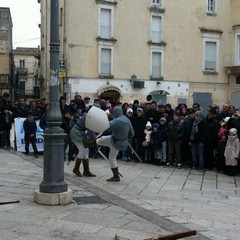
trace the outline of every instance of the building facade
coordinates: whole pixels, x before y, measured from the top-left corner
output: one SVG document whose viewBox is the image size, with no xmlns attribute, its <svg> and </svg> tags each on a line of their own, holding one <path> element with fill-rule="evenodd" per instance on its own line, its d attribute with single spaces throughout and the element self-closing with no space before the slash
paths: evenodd
<svg viewBox="0 0 240 240">
<path fill-rule="evenodd" d="M 17 48 L 13 50 L 14 61 L 15 65 L 15 77 L 16 81 L 15 87 L 16 97 L 20 96 L 25 98 L 28 99 L 32 99 L 39 98 L 40 96 L 40 85 L 38 73 L 39 69 L 39 49 L 37 48 L 27 48 L 17 47 Z"/>
<path fill-rule="evenodd" d="M 83 96 L 87 95 L 93 98 L 104 98 L 113 101 L 145 100 L 146 96 L 150 94 L 159 103 L 170 103 L 174 105 L 181 103 L 190 105 L 194 102 L 199 102 L 205 109 L 212 103 L 220 105 L 229 102 L 239 108 L 240 84 L 240 17 L 238 13 L 240 9 L 240 0 L 223 1 L 217 0 L 200 0 L 196 1 L 184 0 L 179 5 L 179 0 L 133 0 L 129 1 L 111 0 L 59 0 L 60 59 L 60 92 L 65 94 L 70 100 L 77 91 Z M 50 1 L 39 1 L 41 5 L 41 76 L 42 92 L 47 95 L 49 90 L 50 64 L 49 46 L 50 40 Z"/>
<path fill-rule="evenodd" d="M 10 10 L 9 8 L 1 8 L 0 6 L 0 96 L 5 92 L 13 93 L 12 92 L 12 87 L 14 83 L 14 67 L 12 51 L 12 26 L 13 28 Z"/>
</svg>

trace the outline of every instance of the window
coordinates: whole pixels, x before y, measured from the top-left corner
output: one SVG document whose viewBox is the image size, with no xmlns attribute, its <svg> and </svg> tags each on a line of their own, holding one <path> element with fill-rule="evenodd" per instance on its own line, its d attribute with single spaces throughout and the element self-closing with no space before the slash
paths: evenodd
<svg viewBox="0 0 240 240">
<path fill-rule="evenodd" d="M 151 34 L 151 36 L 152 34 L 151 39 L 153 43 L 160 43 L 162 40 L 162 20 L 161 16 L 154 16 L 153 14 L 152 19 Z"/>
<path fill-rule="evenodd" d="M 236 36 L 235 54 L 235 65 L 238 65 L 239 67 L 240 63 L 240 36 L 238 33 Z"/>
<path fill-rule="evenodd" d="M 20 58 L 20 63 L 19 61 L 20 67 L 21 69 L 25 68 L 25 60 L 21 59 Z"/>
<path fill-rule="evenodd" d="M 100 50 L 100 73 L 101 75 L 105 75 L 109 76 L 112 75 L 112 50 L 113 49 L 109 48 L 102 47 Z"/>
<path fill-rule="evenodd" d="M 151 0 L 153 6 L 160 6 L 161 8 L 162 4 L 162 0 Z"/>
<path fill-rule="evenodd" d="M 162 53 L 160 52 L 154 52 L 153 50 L 152 54 L 151 69 L 151 78 L 160 78 L 162 75 Z"/>
<path fill-rule="evenodd" d="M 110 8 L 100 8 L 100 23 L 99 32 L 100 37 L 104 39 L 108 39 L 112 38 L 113 34 L 112 33 L 112 9 Z"/>
<path fill-rule="evenodd" d="M 210 30 L 202 29 L 201 30 L 203 34 L 203 72 L 208 73 L 218 73 L 219 67 L 219 48 L 220 38 L 222 31 L 214 32 Z"/>
<path fill-rule="evenodd" d="M 206 0 L 207 2 L 207 10 L 206 8 L 207 13 L 214 14 L 216 14 L 216 0 Z"/>
<path fill-rule="evenodd" d="M 205 41 L 205 65 L 204 70 L 207 71 L 216 72 L 216 64 L 217 58 L 216 60 L 217 54 L 217 46 L 216 42 Z"/>
</svg>

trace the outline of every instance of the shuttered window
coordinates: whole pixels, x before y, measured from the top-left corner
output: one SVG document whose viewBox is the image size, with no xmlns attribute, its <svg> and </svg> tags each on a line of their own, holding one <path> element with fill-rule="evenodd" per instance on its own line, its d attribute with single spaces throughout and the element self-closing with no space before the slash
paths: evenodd
<svg viewBox="0 0 240 240">
<path fill-rule="evenodd" d="M 162 18 L 158 16 L 152 16 L 152 42 L 156 43 L 160 43 L 162 40 Z"/>
<path fill-rule="evenodd" d="M 160 52 L 152 52 L 152 77 L 155 78 L 160 78 L 161 76 L 161 67 L 162 57 L 162 53 Z"/>
<path fill-rule="evenodd" d="M 101 48 L 101 74 L 104 75 L 111 75 L 111 56 L 112 52 L 111 49 L 105 48 Z"/>
<path fill-rule="evenodd" d="M 206 41 L 205 44 L 205 71 L 216 71 L 216 63 L 217 49 L 216 42 L 212 42 Z"/>
<path fill-rule="evenodd" d="M 100 37 L 106 39 L 110 39 L 112 36 L 111 30 L 112 32 L 111 25 L 111 9 L 107 9 L 101 8 L 100 15 Z"/>
</svg>

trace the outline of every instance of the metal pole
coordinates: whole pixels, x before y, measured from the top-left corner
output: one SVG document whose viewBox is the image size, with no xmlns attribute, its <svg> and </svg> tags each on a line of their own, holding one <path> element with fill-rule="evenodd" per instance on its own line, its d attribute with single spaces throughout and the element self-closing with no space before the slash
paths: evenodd
<svg viewBox="0 0 240 240">
<path fill-rule="evenodd" d="M 59 0 L 51 0 L 50 32 L 50 66 L 49 101 L 49 108 L 47 116 L 47 122 L 48 128 L 44 132 L 44 173 L 43 180 L 40 184 L 39 190 L 43 193 L 60 193 L 68 191 L 68 187 L 64 180 L 64 139 L 65 135 L 63 129 L 60 128 L 62 118 L 60 110 L 59 101 L 58 103 L 59 95 L 59 45 Z"/>
</svg>

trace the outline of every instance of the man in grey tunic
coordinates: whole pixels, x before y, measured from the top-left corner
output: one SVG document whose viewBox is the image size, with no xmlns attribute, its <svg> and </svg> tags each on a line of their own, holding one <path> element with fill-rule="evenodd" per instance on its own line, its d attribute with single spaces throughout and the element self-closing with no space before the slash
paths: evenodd
<svg viewBox="0 0 240 240">
<path fill-rule="evenodd" d="M 72 141 L 73 142 L 74 142 L 79 151 L 78 155 L 76 159 L 75 164 L 73 171 L 78 177 L 82 177 L 82 175 L 80 171 L 80 166 L 81 162 L 83 163 L 83 167 L 84 171 L 83 172 L 83 176 L 88 177 L 96 177 L 96 175 L 92 174 L 89 169 L 89 149 L 83 146 L 83 138 L 87 133 L 88 138 L 94 140 L 95 138 L 95 133 L 90 130 L 87 129 L 85 125 L 86 115 L 85 113 L 79 120 L 75 123 L 70 132 L 70 137 Z"/>
<path fill-rule="evenodd" d="M 107 146 L 110 148 L 109 157 L 108 159 L 113 173 L 113 177 L 106 180 L 113 182 L 120 181 L 118 166 L 116 159 L 119 151 L 123 151 L 127 149 L 128 145 L 129 144 L 128 139 L 133 137 L 134 135 L 134 131 L 131 123 L 129 119 L 124 115 L 123 114 L 122 107 L 118 106 L 113 109 L 113 120 L 110 121 L 110 130 L 112 130 L 112 134 L 109 136 L 103 136 L 97 139 L 96 141 L 97 145 L 103 146 Z"/>
</svg>

